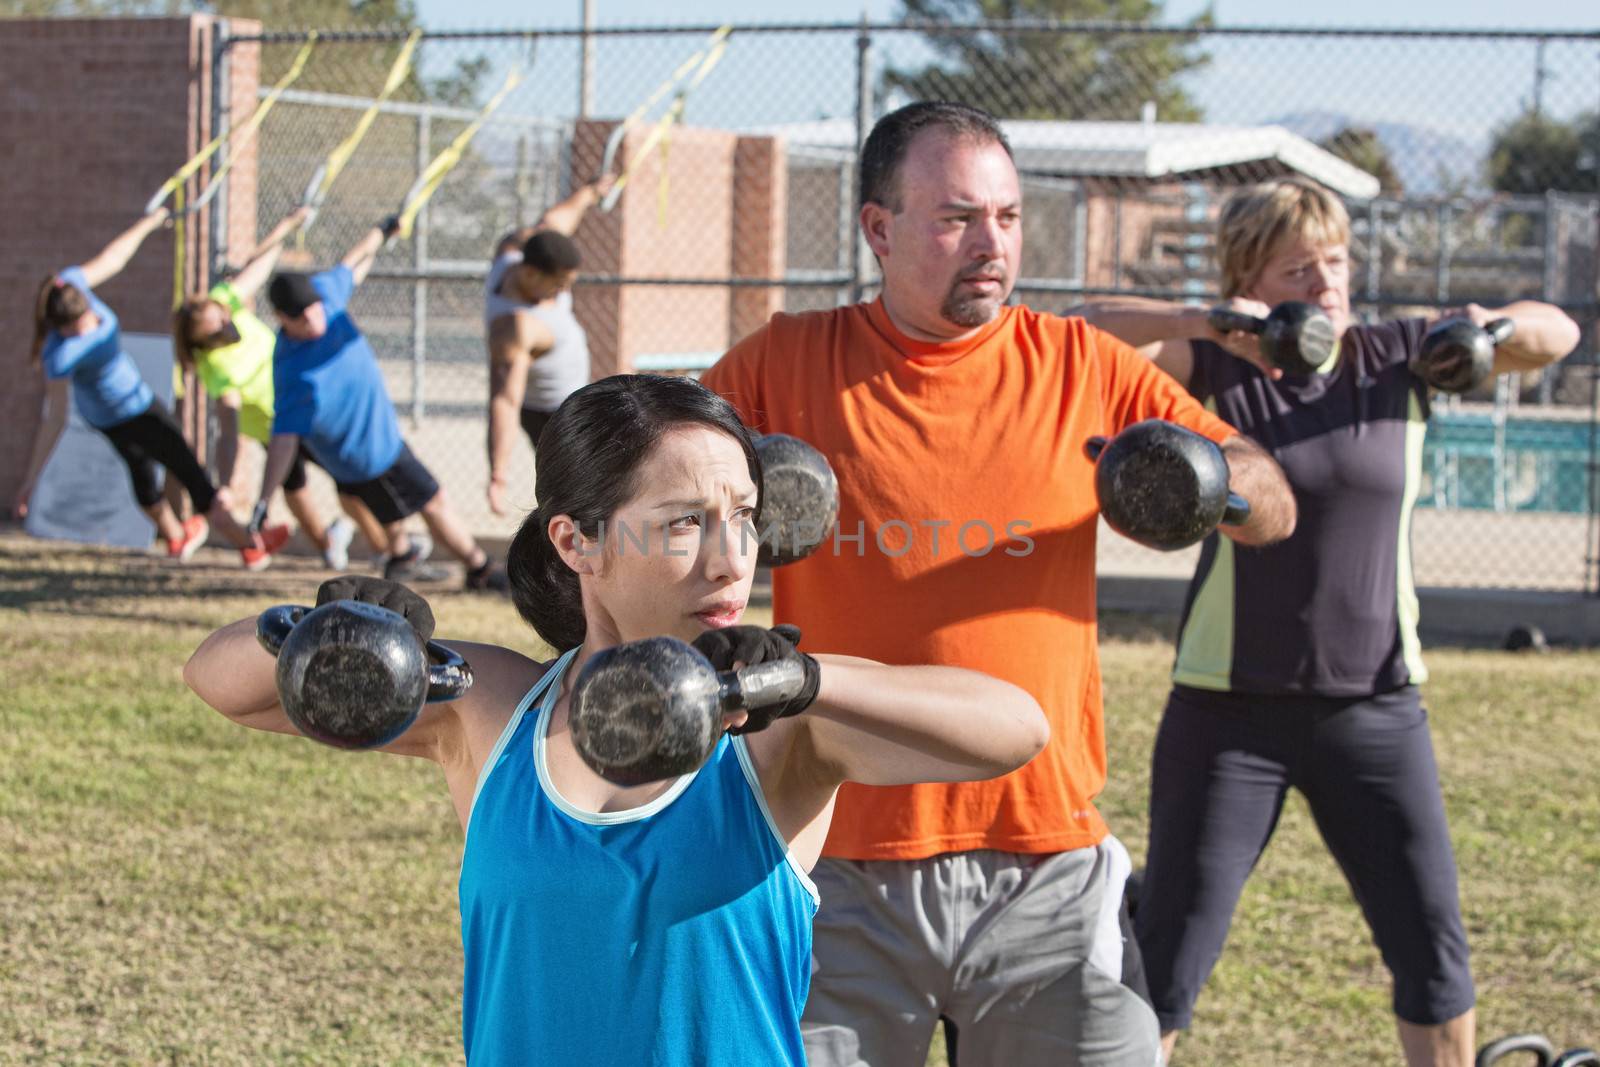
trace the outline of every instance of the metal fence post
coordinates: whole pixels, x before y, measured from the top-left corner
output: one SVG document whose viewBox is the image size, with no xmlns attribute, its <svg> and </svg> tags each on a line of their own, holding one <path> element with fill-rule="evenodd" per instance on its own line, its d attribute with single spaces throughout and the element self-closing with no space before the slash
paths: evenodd
<svg viewBox="0 0 1600 1067">
<path fill-rule="evenodd" d="M 230 62 L 229 34 L 230 22 L 226 19 L 218 19 L 216 26 L 212 64 L 213 90 L 212 137 L 221 137 L 231 127 L 231 78 L 227 70 Z M 228 183 L 223 181 L 210 207 L 210 261 L 207 266 L 206 280 L 217 276 L 226 268 L 228 249 Z"/>
<path fill-rule="evenodd" d="M 515 168 L 512 181 L 516 225 L 521 225 L 523 220 L 529 217 L 527 200 L 529 175 L 529 135 L 525 132 L 518 136 Z"/>
<path fill-rule="evenodd" d="M 213 38 L 210 135 L 214 138 L 224 136 L 231 127 L 231 91 L 229 34 L 230 22 L 226 19 L 217 19 Z M 213 278 L 220 278 L 227 265 L 228 245 L 228 183 L 223 181 L 206 214 L 209 225 L 206 259 L 199 270 L 200 287 L 208 292 Z M 197 455 L 214 474 L 215 443 L 221 430 L 211 397 L 201 387 L 197 375 L 191 370 L 183 374 L 184 388 L 189 391 L 198 410 L 195 419 Z"/>
<path fill-rule="evenodd" d="M 834 271 L 842 274 L 847 273 L 853 279 L 850 294 L 852 301 L 859 299 L 857 266 L 858 246 L 855 217 L 856 174 L 859 168 L 847 159 L 838 163 L 837 186 L 838 199 L 836 252 L 833 262 Z M 836 288 L 835 300 L 845 291 Z"/>
<path fill-rule="evenodd" d="M 1438 234 L 1438 242 L 1436 272 L 1436 300 L 1441 304 L 1447 304 L 1449 300 L 1450 278 L 1450 259 L 1452 252 L 1452 206 L 1448 200 L 1441 200 L 1436 207 L 1436 215 Z"/>
<path fill-rule="evenodd" d="M 414 244 L 414 265 L 420 275 L 413 284 L 412 317 L 412 378 L 411 417 L 413 429 L 419 428 L 425 413 L 424 392 L 424 364 L 426 353 L 427 307 L 429 281 L 426 276 L 428 268 L 429 208 L 425 204 L 415 221 Z M 424 173 L 430 161 L 431 149 L 431 115 L 426 109 L 417 114 L 417 172 L 419 176 Z"/>
<path fill-rule="evenodd" d="M 1594 346 L 1589 353 L 1590 402 L 1588 474 L 1588 510 L 1585 561 L 1585 587 L 1589 597 L 1600 597 L 1600 327 L 1591 322 L 1589 329 Z M 1592 303 L 1600 294 L 1600 219 L 1596 219 L 1595 252 L 1590 256 L 1595 271 L 1587 294 Z M 1600 165 L 1594 168 L 1596 193 L 1600 196 Z M 1586 635 L 1586 644 L 1600 642 L 1600 634 L 1590 633 Z M 1600 150 L 1600 145 L 1593 145 L 1591 151 Z M 1595 86 L 1600 90 L 1600 77 Z"/>
<path fill-rule="evenodd" d="M 857 79 L 856 94 L 854 179 L 851 184 L 854 194 L 851 201 L 851 214 L 860 200 L 860 154 L 872 122 L 870 59 L 871 37 L 868 19 L 864 12 L 857 40 Z M 851 289 L 851 301 L 856 304 L 862 300 L 867 284 L 866 271 L 870 252 L 858 227 L 853 227 L 854 239 L 851 243 L 850 272 L 852 280 Z"/>
<path fill-rule="evenodd" d="M 1368 229 L 1368 256 L 1367 273 L 1365 289 L 1368 302 L 1375 313 L 1380 289 L 1382 262 L 1382 245 L 1381 234 L 1382 220 L 1378 197 L 1374 196 L 1367 203 Z"/>
<path fill-rule="evenodd" d="M 581 0 L 580 9 L 582 24 L 580 52 L 580 64 L 578 118 L 583 119 L 590 117 L 593 104 L 595 80 L 595 41 L 594 37 L 595 21 L 594 0 Z"/>
<path fill-rule="evenodd" d="M 1560 233 L 1561 207 L 1557 195 L 1548 189 L 1545 194 L 1544 246 L 1541 285 L 1542 298 L 1546 303 L 1559 304 L 1561 296 L 1557 279 L 1557 262 L 1560 255 Z M 1553 398 L 1554 384 L 1558 371 L 1553 365 L 1546 368 L 1541 375 L 1538 390 L 1540 404 L 1550 404 Z M 1522 376 L 1518 374 L 1519 385 Z"/>
</svg>

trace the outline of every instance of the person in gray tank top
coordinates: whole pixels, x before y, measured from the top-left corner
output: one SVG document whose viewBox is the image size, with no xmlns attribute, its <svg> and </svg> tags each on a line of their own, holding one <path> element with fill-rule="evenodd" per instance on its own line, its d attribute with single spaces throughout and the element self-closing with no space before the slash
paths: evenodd
<svg viewBox="0 0 1600 1067">
<path fill-rule="evenodd" d="M 495 515 L 506 515 L 506 486 L 517 427 L 520 423 L 535 448 L 545 424 L 568 395 L 589 382 L 590 362 L 585 332 L 572 312 L 572 290 L 582 259 L 571 237 L 590 208 L 599 202 L 616 179 L 609 175 L 581 187 L 564 200 L 550 207 L 534 225 L 509 232 L 498 243 L 486 278 L 485 322 L 490 368 L 488 504 Z"/>
<path fill-rule="evenodd" d="M 1170 694 L 1153 752 L 1149 848 L 1134 926 L 1168 1057 L 1221 950 L 1240 890 L 1272 834 L 1289 787 L 1305 795 L 1321 835 L 1344 871 L 1393 979 L 1392 1006 L 1409 1067 L 1469 1067 L 1475 1050 L 1475 997 L 1449 830 L 1420 685 L 1426 678 L 1417 637 L 1417 605 L 1410 565 L 1410 527 L 1430 398 L 1428 386 L 1408 368 L 1430 323 L 1416 318 L 1369 326 L 1352 323 L 1349 294 L 1349 218 L 1341 201 L 1308 180 L 1282 180 L 1236 193 L 1222 209 L 1216 241 L 1226 307 L 1260 318 L 1287 300 L 1315 304 L 1340 334 L 1336 352 L 1309 374 L 1287 374 L 1264 361 L 1254 334 L 1215 332 L 1205 309 L 1127 297 L 1108 297 L 1078 310 L 1087 320 L 1139 347 L 1226 421 L 1271 452 L 1288 478 L 1300 507 L 1295 532 L 1276 546 L 1237 552 L 1213 536 L 1206 541 L 1188 594 Z M 1568 354 L 1579 341 L 1577 324 L 1553 305 L 1519 300 L 1499 310 L 1471 305 L 1441 312 L 1439 318 L 1514 319 L 1515 334 L 1496 349 L 1493 373 L 1538 369 Z"/>
</svg>

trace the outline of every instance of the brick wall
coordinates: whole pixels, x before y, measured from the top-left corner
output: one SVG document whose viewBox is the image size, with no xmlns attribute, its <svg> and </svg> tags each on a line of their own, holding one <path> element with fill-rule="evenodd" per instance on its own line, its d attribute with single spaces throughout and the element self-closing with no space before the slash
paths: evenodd
<svg viewBox="0 0 1600 1067">
<path fill-rule="evenodd" d="M 0 249 L 0 335 L 12 339 L 0 352 L 0 370 L 9 386 L 0 393 L 0 501 L 8 506 L 26 467 L 39 419 L 44 380 L 29 362 L 33 295 L 48 273 L 88 259 L 136 219 L 151 194 L 208 138 L 212 90 L 211 59 L 218 19 L 199 16 L 175 19 L 90 19 L 0 20 L 0 141 L 12 155 L 0 174 Z M 165 230 L 152 235 L 125 271 L 98 291 L 131 332 L 165 332 L 169 329 L 174 257 L 174 233 Z M 203 218 L 187 228 L 189 285 L 202 284 L 207 233 Z M 254 62 L 234 80 L 234 115 L 242 119 L 254 105 Z M 235 32 L 254 32 L 255 23 L 234 19 Z M 239 175 L 253 182 L 253 165 Z"/>
<path fill-rule="evenodd" d="M 590 212 L 574 237 L 584 256 L 584 273 L 642 278 L 707 279 L 782 277 L 785 269 L 787 164 L 781 141 L 764 137 L 742 137 L 726 131 L 674 126 L 664 155 L 659 147 L 640 160 L 613 213 Z M 574 312 L 587 331 L 593 378 L 633 371 L 635 355 L 720 352 L 759 326 L 784 305 L 781 288 L 730 288 L 725 285 L 578 285 L 574 292 Z M 585 178 L 595 172 L 615 122 L 579 122 L 573 144 L 574 173 Z M 618 166 L 633 158 L 651 130 L 648 123 L 628 132 L 617 154 Z"/>
<path fill-rule="evenodd" d="M 774 279 L 783 277 L 786 267 L 788 183 L 787 157 L 782 140 L 768 137 L 740 137 L 737 143 L 734 158 L 732 274 L 737 278 Z M 734 289 L 728 341 L 731 345 L 756 330 L 784 308 L 784 289 L 777 287 L 754 287 Z"/>
</svg>

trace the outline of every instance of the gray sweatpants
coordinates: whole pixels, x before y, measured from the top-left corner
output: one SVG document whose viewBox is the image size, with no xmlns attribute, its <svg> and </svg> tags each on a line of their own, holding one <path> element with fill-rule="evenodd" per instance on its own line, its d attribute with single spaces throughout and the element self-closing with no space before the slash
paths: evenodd
<svg viewBox="0 0 1600 1067">
<path fill-rule="evenodd" d="M 959 1027 L 959 1067 L 1055 1065 L 1062 1067 L 1151 1067 L 1159 1063 L 1159 1036 L 1154 1012 L 1121 981 L 1124 946 L 1118 915 L 1130 863 L 1122 844 L 1110 836 L 1097 847 L 1041 856 L 977 850 L 914 861 L 821 860 L 811 874 L 823 901 L 815 922 L 812 987 L 801 1025 L 811 1067 L 924 1067 L 936 1022 L 945 1015 Z"/>
</svg>

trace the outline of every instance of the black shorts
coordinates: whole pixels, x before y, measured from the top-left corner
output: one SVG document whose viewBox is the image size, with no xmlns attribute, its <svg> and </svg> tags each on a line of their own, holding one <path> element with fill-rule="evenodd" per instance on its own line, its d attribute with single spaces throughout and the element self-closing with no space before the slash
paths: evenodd
<svg viewBox="0 0 1600 1067">
<path fill-rule="evenodd" d="M 141 507 L 148 508 L 161 501 L 163 484 L 159 468 L 164 467 L 184 485 L 198 514 L 208 513 L 216 496 L 216 488 L 185 439 L 171 413 L 159 402 L 153 402 L 145 412 L 110 427 L 100 428 L 128 467 L 136 499 Z"/>
<path fill-rule="evenodd" d="M 538 447 L 540 437 L 545 427 L 554 416 L 554 412 L 544 412 L 523 408 L 520 413 L 521 425 L 527 435 L 536 452 Z"/>
<path fill-rule="evenodd" d="M 1322 836 L 1346 877 L 1393 979 L 1393 1010 L 1401 1020 L 1422 1026 L 1443 1023 L 1472 1008 L 1475 997 L 1459 904 L 1456 869 L 1425 710 L 1414 686 L 1364 698 L 1266 697 L 1203 691 L 1179 686 L 1170 694 L 1153 752 L 1148 858 L 1134 920 L 1152 999 L 1163 1031 L 1187 1028 L 1195 1001 L 1221 951 L 1242 886 L 1274 831 L 1289 787 L 1298 788 L 1306 798 Z"/>
<path fill-rule="evenodd" d="M 288 473 L 282 485 L 283 490 L 287 493 L 297 492 L 305 488 L 307 484 L 307 474 L 306 465 L 308 461 L 313 461 L 303 442 L 298 448 Z"/>
<path fill-rule="evenodd" d="M 438 493 L 440 488 L 437 482 L 403 442 L 402 451 L 391 467 L 375 479 L 357 483 L 336 482 L 339 493 L 359 497 L 382 524 L 396 523 L 423 509 Z"/>
</svg>

